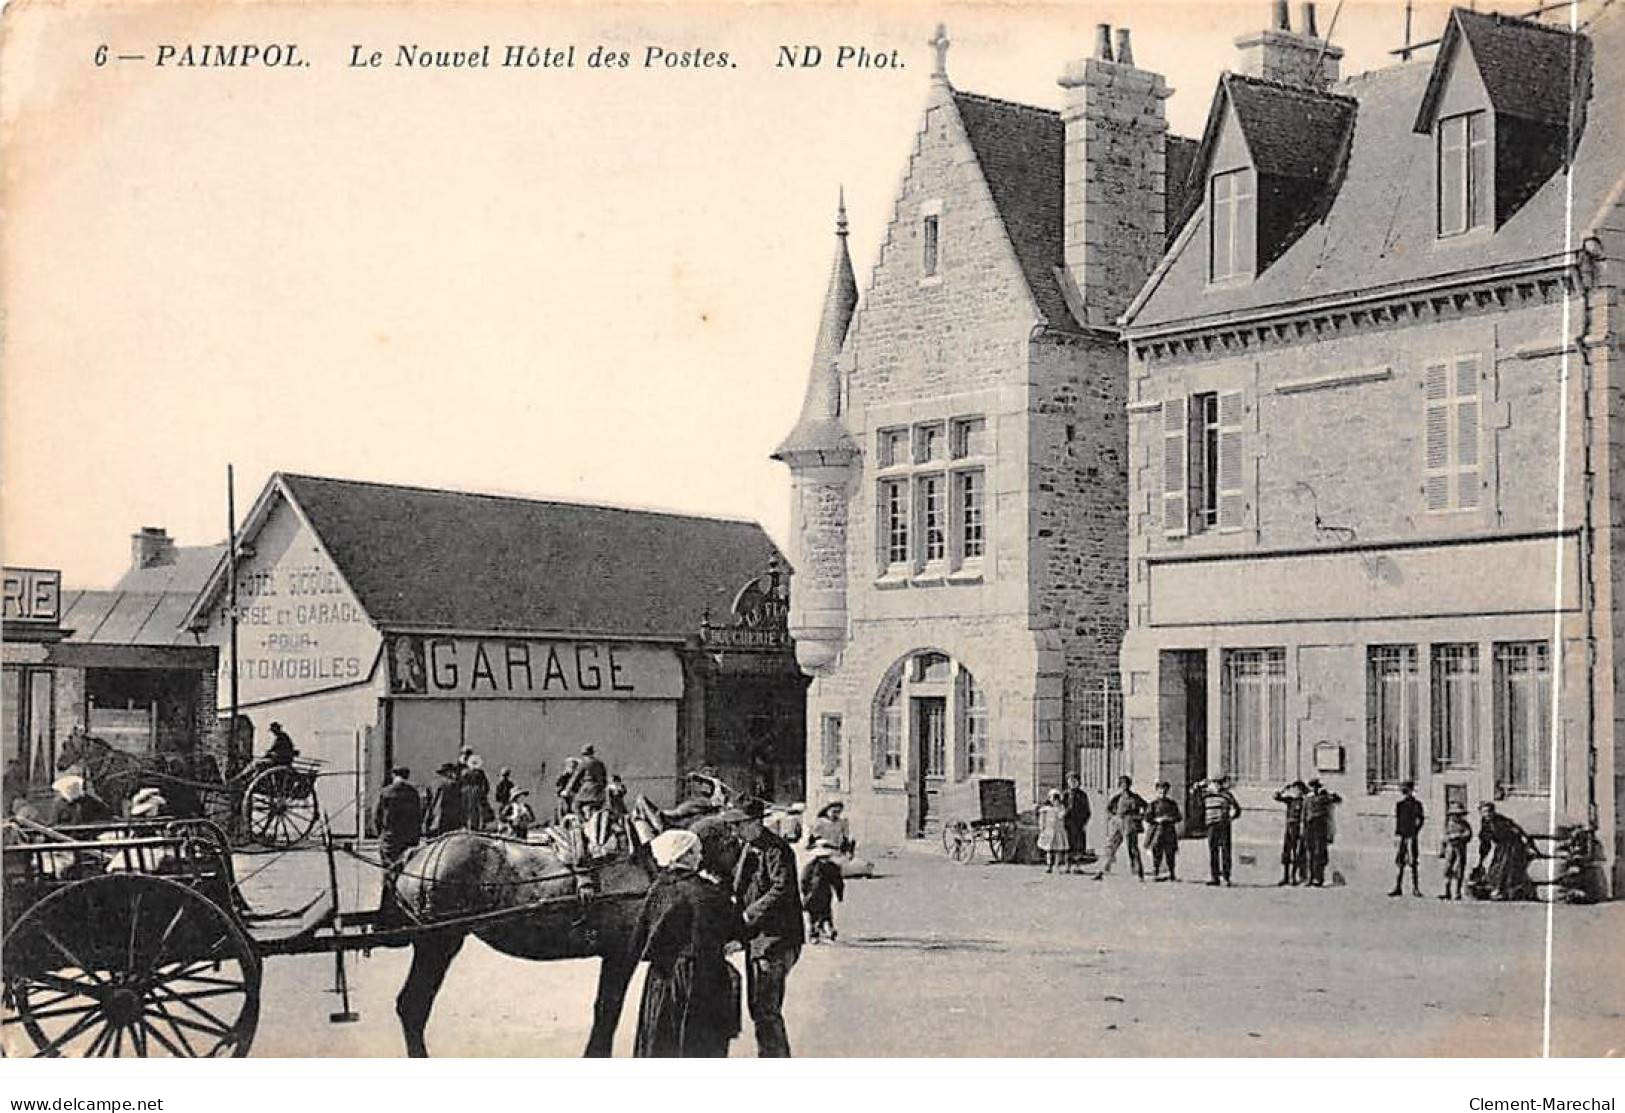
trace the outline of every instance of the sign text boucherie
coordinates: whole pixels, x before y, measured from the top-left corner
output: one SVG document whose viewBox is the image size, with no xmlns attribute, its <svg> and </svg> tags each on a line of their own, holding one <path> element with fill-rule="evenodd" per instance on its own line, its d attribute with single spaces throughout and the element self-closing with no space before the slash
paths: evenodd
<svg viewBox="0 0 1625 1113">
<path fill-rule="evenodd" d="M 37 623 L 54 625 L 61 620 L 61 574 L 59 570 L 20 568 L 5 566 L 3 573 L 3 621 L 7 623 Z"/>
<path fill-rule="evenodd" d="M 675 653 L 660 647 L 593 640 L 564 640 L 400 634 L 390 638 L 388 650 L 391 695 L 446 698 L 569 699 L 676 699 L 681 697 L 681 671 Z"/>
</svg>

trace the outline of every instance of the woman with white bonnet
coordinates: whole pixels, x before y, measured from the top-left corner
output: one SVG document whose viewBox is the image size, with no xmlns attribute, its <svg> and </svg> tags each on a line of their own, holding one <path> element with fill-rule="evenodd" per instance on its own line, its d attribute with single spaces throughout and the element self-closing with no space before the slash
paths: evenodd
<svg viewBox="0 0 1625 1113">
<path fill-rule="evenodd" d="M 69 774 L 58 778 L 52 785 L 55 795 L 48 825 L 52 827 L 59 827 L 106 822 L 114 818 L 109 808 L 98 798 L 89 792 L 83 777 Z"/>
<path fill-rule="evenodd" d="M 743 925 L 726 889 L 701 874 L 702 844 L 698 836 L 687 830 L 668 830 L 654 838 L 649 846 L 660 872 L 647 895 L 629 945 L 632 954 L 650 963 L 641 1000 L 634 1052 L 637 1057 L 726 1057 L 730 1039 L 739 1032 L 739 1006 L 724 947 L 743 933 Z"/>
<path fill-rule="evenodd" d="M 129 812 L 131 819 L 153 819 L 162 817 L 168 814 L 167 802 L 158 788 L 149 786 L 139 789 L 131 799 Z"/>
</svg>

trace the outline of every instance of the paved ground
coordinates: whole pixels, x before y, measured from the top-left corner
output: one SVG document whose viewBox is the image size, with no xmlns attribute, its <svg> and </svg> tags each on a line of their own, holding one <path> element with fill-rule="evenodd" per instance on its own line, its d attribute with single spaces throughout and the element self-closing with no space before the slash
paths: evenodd
<svg viewBox="0 0 1625 1113">
<path fill-rule="evenodd" d="M 1277 889 L 1263 869 L 1241 868 L 1233 889 L 1052 876 L 1033 866 L 954 865 L 933 854 L 909 852 L 877 863 L 885 876 L 851 883 L 839 916 L 841 943 L 807 948 L 791 980 L 786 1014 L 796 1052 L 803 1055 L 1242 1056 L 1535 1055 L 1541 1048 L 1547 908 L 1541 905 L 1496 905 L 1385 897 L 1382 888 Z M 596 962 L 530 963 L 509 959 L 471 941 L 452 968 L 428 1030 L 429 1045 L 437 1056 L 574 1056 L 585 1043 Z M 359 1024 L 329 1025 L 331 959 L 281 957 L 268 962 L 256 1055 L 395 1055 L 402 1049 L 391 1003 L 408 965 L 407 952 L 381 952 L 350 963 Z M 1625 1052 L 1625 964 L 1618 961 L 1625 905 L 1555 908 L 1552 1052 L 1588 1056 Z M 277 904 L 320 885 L 325 868 L 318 853 L 268 868 L 245 885 L 259 902 Z M 616 1052 L 629 1054 L 641 978 L 634 981 Z M 346 903 L 371 901 L 370 881 L 345 870 Z M 755 1053 L 747 1030 L 734 1054 Z M 240 873 L 263 862 L 244 858 Z"/>
</svg>

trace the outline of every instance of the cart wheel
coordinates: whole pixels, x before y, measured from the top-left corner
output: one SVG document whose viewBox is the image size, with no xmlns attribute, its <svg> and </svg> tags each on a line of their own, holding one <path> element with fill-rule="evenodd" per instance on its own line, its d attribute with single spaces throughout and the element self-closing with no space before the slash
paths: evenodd
<svg viewBox="0 0 1625 1113">
<path fill-rule="evenodd" d="M 990 856 L 994 862 L 1002 863 L 1010 860 L 1014 853 L 1016 841 L 1014 827 L 1010 824 L 1002 823 L 989 829 L 988 838 Z"/>
<path fill-rule="evenodd" d="M 258 1021 L 261 969 L 258 957 L 230 914 L 188 886 L 160 877 L 110 873 L 72 884 L 35 903 L 13 926 L 4 939 L 5 992 L 0 1038 L 10 1055 L 30 1052 L 36 1056 L 241 1057 L 248 1052 Z"/>
<path fill-rule="evenodd" d="M 309 835 L 317 820 L 317 800 L 309 777 L 293 768 L 274 766 L 263 770 L 252 778 L 244 791 L 242 807 L 250 838 L 268 848 L 283 849 L 297 845 Z"/>
<path fill-rule="evenodd" d="M 949 857 L 956 862 L 963 864 L 969 862 L 974 858 L 976 850 L 976 834 L 965 820 L 953 820 L 944 829 L 944 843 Z"/>
</svg>

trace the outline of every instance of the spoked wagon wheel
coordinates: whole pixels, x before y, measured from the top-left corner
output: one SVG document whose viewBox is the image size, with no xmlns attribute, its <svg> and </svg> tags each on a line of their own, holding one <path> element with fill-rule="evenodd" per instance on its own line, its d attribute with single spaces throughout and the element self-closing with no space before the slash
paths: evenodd
<svg viewBox="0 0 1625 1113">
<path fill-rule="evenodd" d="M 942 835 L 945 851 L 954 862 L 967 863 L 974 857 L 976 844 L 975 834 L 966 820 L 953 820 L 944 825 Z"/>
<path fill-rule="evenodd" d="M 992 860 L 997 863 L 1008 862 L 1015 849 L 1015 830 L 1012 824 L 1001 823 L 988 829 L 989 854 Z"/>
<path fill-rule="evenodd" d="M 171 1057 L 242 1056 L 248 1052 L 258 1021 L 261 968 L 258 958 L 230 915 L 197 891 L 169 879 L 142 875 L 107 874 L 69 885 L 32 906 L 11 928 L 3 943 L 5 990 L 0 1040 L 11 1055 L 97 1057 L 108 1056 Z"/>
<path fill-rule="evenodd" d="M 318 808 L 313 779 L 298 770 L 283 766 L 274 766 L 261 771 L 250 780 L 244 792 L 242 809 L 250 838 L 268 848 L 282 849 L 294 846 L 303 841 L 315 826 Z"/>
</svg>

